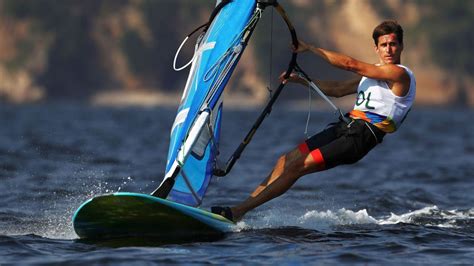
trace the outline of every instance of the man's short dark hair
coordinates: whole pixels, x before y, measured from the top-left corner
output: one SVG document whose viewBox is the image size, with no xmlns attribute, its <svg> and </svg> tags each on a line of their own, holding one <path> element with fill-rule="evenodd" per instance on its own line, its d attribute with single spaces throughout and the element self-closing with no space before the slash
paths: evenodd
<svg viewBox="0 0 474 266">
<path fill-rule="evenodd" d="M 378 43 L 378 38 L 381 36 L 393 33 L 397 36 L 397 39 L 400 44 L 403 45 L 403 31 L 402 27 L 397 23 L 399 22 L 392 20 L 388 20 L 390 21 L 384 21 L 375 28 L 372 35 L 374 42 L 377 47 Z"/>
</svg>

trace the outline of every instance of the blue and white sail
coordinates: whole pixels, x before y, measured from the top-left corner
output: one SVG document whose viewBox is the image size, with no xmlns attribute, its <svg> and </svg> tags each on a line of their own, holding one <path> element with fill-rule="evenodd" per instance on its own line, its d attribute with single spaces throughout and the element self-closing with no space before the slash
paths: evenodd
<svg viewBox="0 0 474 266">
<path fill-rule="evenodd" d="M 256 7 L 256 0 L 234 0 L 226 4 L 218 13 L 203 36 L 198 39 L 188 78 L 185 86 L 184 91 L 171 132 L 171 138 L 165 176 L 162 185 L 169 177 L 174 179 L 173 187 L 167 197 L 170 200 L 192 206 L 199 206 L 205 194 L 214 171 L 219 144 L 223 103 L 222 93 L 246 45 L 252 31 L 261 15 Z"/>
</svg>

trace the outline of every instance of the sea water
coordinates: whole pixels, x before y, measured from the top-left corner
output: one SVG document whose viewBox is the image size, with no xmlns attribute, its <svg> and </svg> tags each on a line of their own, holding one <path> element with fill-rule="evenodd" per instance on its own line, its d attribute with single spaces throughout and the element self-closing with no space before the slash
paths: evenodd
<svg viewBox="0 0 474 266">
<path fill-rule="evenodd" d="M 72 229 L 71 217 L 82 202 L 96 195 L 121 191 L 151 193 L 161 181 L 165 165 L 170 131 L 176 108 L 125 108 L 93 107 L 76 104 L 49 104 L 51 105 L 0 106 L 0 264 L 71 264 L 122 265 L 137 264 L 285 264 L 474 264 L 474 128 L 471 123 L 474 111 L 469 109 L 415 107 L 399 131 L 385 137 L 384 141 L 358 163 L 303 177 L 284 195 L 250 212 L 238 223 L 233 232 L 220 239 L 209 241 L 200 240 L 184 243 L 154 243 L 111 246 L 80 241 Z M 244 200 L 269 172 L 279 155 L 291 149 L 306 138 L 304 133 L 307 113 L 298 109 L 276 106 L 229 175 L 213 179 L 202 207 L 207 209 L 214 205 L 232 205 Z M 220 158 L 225 161 L 241 141 L 257 116 L 260 109 L 224 111 Z M 331 111 L 316 110 L 311 113 L 310 132 L 318 131 L 336 119 Z"/>
</svg>

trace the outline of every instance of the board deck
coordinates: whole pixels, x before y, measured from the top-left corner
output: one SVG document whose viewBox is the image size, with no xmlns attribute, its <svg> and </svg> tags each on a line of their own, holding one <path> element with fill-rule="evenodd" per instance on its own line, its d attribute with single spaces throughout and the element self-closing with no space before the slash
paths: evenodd
<svg viewBox="0 0 474 266">
<path fill-rule="evenodd" d="M 139 237 L 156 238 L 161 240 L 174 239 L 185 239 L 196 238 L 200 236 L 222 235 L 231 231 L 235 224 L 231 221 L 221 216 L 201 209 L 188 206 L 149 195 L 137 193 L 119 192 L 118 193 L 103 195 L 92 198 L 81 205 L 73 216 L 73 226 L 76 233 L 81 239 L 98 239 L 132 237 Z"/>
</svg>

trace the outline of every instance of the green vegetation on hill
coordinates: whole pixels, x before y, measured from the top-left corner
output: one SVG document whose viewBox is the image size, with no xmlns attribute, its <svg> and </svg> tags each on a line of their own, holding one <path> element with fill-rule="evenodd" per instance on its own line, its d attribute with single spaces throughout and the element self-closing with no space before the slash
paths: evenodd
<svg viewBox="0 0 474 266">
<path fill-rule="evenodd" d="M 424 38 L 429 42 L 430 54 L 435 61 L 446 70 L 470 75 L 474 75 L 474 54 L 472 50 L 474 46 L 474 36 L 473 32 L 474 26 L 474 1 L 452 1 L 434 0 L 428 1 L 417 0 L 421 10 L 425 10 L 422 15 L 422 23 L 416 25 L 416 32 L 419 38 Z"/>
<path fill-rule="evenodd" d="M 121 88 L 151 88 L 166 91 L 181 89 L 185 81 L 182 73 L 176 73 L 170 70 L 174 54 L 183 37 L 197 26 L 205 22 L 214 5 L 215 0 L 90 0 L 0 0 L 0 21 L 8 21 L 13 25 L 27 24 L 27 34 L 12 34 L 16 54 L 0 56 L 0 66 L 13 73 L 26 69 L 36 85 L 45 88 L 47 96 L 52 98 L 73 97 L 77 99 L 85 99 L 101 90 Z M 429 51 L 429 60 L 433 61 L 448 72 L 460 75 L 474 75 L 474 37 L 472 33 L 474 24 L 474 1 L 417 0 L 409 3 L 416 5 L 418 18 L 416 23 L 404 29 L 419 46 L 409 48 Z M 286 67 L 289 57 L 288 45 L 290 41 L 286 27 L 276 12 L 266 12 L 252 38 L 251 43 L 256 51 L 254 55 L 260 71 L 258 75 L 265 81 L 270 79 L 270 62 L 273 66 L 273 76 Z M 345 0 L 325 1 L 315 1 L 304 7 L 294 5 L 292 0 L 282 2 L 303 39 L 330 46 L 332 40 L 326 36 L 307 36 L 311 29 L 311 19 L 316 17 L 322 28 L 338 9 L 344 4 Z M 388 1 L 368 1 L 381 17 L 396 17 L 397 13 Z M 182 63 L 192 56 L 194 46 L 191 40 L 179 56 Z M 321 68 L 319 74 L 326 76 L 328 70 Z M 301 58 L 301 64 L 305 63 L 306 58 Z M 115 61 L 109 58 L 124 58 Z M 45 53 L 43 57 L 34 55 Z M 401 0 L 401 4 L 409 2 Z"/>
</svg>

